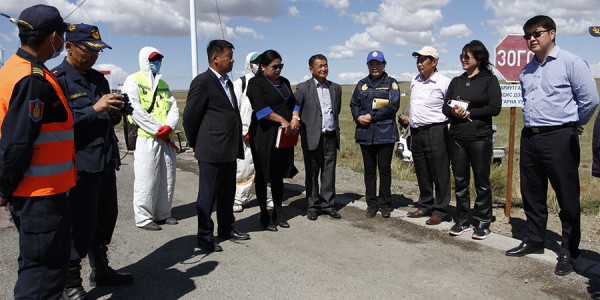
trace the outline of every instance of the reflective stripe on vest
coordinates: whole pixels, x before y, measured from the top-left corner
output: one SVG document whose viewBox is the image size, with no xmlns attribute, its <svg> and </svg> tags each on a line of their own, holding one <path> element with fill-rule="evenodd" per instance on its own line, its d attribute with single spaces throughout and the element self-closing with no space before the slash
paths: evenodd
<svg viewBox="0 0 600 300">
<path fill-rule="evenodd" d="M 164 80 L 159 80 L 158 86 L 156 88 L 156 99 L 153 110 L 150 114 L 153 117 L 162 124 L 164 124 L 171 107 L 170 94 L 168 85 Z M 152 89 L 151 85 L 148 81 L 145 73 L 139 71 L 132 75 L 136 81 L 140 103 L 143 109 L 147 111 L 149 110 L 153 100 L 154 92 Z M 140 128 L 138 130 L 138 136 L 141 136 L 149 138 L 154 138 L 156 137 L 154 133 L 149 133 Z M 171 138 L 174 136 L 171 133 Z"/>
<path fill-rule="evenodd" d="M 76 178 L 75 163 L 75 150 L 73 136 L 73 118 L 66 99 L 57 81 L 47 69 L 36 69 L 36 75 L 43 73 L 44 77 L 53 88 L 58 96 L 67 114 L 67 120 L 63 122 L 58 122 L 42 124 L 38 138 L 34 142 L 33 153 L 29 169 L 24 173 L 24 177 L 13 192 L 12 196 L 28 197 L 47 196 L 66 192 L 75 185 Z M 0 127 L 4 119 L 15 87 L 24 77 L 32 75 L 32 66 L 30 62 L 14 54 L 0 71 Z"/>
</svg>

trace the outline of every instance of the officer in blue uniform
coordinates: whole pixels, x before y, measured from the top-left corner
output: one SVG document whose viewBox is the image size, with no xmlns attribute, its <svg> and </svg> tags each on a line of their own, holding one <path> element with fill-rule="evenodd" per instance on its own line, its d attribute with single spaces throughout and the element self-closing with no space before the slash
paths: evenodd
<svg viewBox="0 0 600 300">
<path fill-rule="evenodd" d="M 53 70 L 65 94 L 74 118 L 74 134 L 76 150 L 76 167 L 78 178 L 77 184 L 68 194 L 73 220 L 71 253 L 66 286 L 62 299 L 83 299 L 87 294 L 83 287 L 80 273 L 81 267 L 80 260 L 87 255 L 92 269 L 90 276 L 90 286 L 126 284 L 133 282 L 132 274 L 118 273 L 108 266 L 107 251 L 114 229 L 118 213 L 116 179 L 116 172 L 120 165 L 118 142 L 113 126 L 121 120 L 120 108 L 123 104 L 122 95 L 112 94 L 107 81 L 102 73 L 92 68 L 103 49 L 113 49 L 101 40 L 99 31 L 96 26 L 85 24 L 70 24 L 66 32 L 66 42 L 67 56 L 62 63 Z"/>
<path fill-rule="evenodd" d="M 398 129 L 395 121 L 400 102 L 400 94 L 397 81 L 385 72 L 386 62 L 382 51 L 370 51 L 367 57 L 367 66 L 370 74 L 358 82 L 352 95 L 350 105 L 352 116 L 356 124 L 355 141 L 360 145 L 364 164 L 365 197 L 368 205 L 366 213 L 367 218 L 373 218 L 379 210 L 383 218 L 389 218 L 392 210 L 391 203 L 391 163 L 394 146 L 399 139 Z M 377 196 L 376 182 L 377 178 L 377 168 L 379 172 L 379 196 Z"/>
</svg>

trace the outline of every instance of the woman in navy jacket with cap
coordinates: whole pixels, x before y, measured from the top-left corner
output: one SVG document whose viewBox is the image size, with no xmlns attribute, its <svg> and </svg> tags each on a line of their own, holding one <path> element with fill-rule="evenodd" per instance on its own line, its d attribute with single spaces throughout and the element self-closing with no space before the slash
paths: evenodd
<svg viewBox="0 0 600 300">
<path fill-rule="evenodd" d="M 366 215 L 368 219 L 374 217 L 379 209 L 383 218 L 388 218 L 391 213 L 391 162 L 394 146 L 399 139 L 398 129 L 395 120 L 399 107 L 400 95 L 397 81 L 385 72 L 386 61 L 382 52 L 378 51 L 370 51 L 367 60 L 369 75 L 358 82 L 352 96 L 350 106 L 352 115 L 356 125 L 355 137 L 356 143 L 360 144 L 364 165 L 364 176 L 366 191 L 365 199 L 368 205 Z M 379 198 L 376 192 L 376 183 L 377 179 L 376 172 L 379 168 L 380 186 L 379 184 Z"/>
</svg>

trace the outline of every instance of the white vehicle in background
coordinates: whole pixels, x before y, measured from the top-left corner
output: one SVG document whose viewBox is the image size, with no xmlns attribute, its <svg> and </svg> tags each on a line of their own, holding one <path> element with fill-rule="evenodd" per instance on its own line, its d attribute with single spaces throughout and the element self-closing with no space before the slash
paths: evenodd
<svg viewBox="0 0 600 300">
<path fill-rule="evenodd" d="M 395 150 L 395 156 L 399 158 L 406 162 L 413 162 L 412 152 L 411 151 L 412 141 L 410 133 L 410 127 L 401 129 L 401 134 Z M 492 153 L 491 158 L 492 163 L 498 166 L 500 166 L 505 155 L 506 151 L 506 147 L 496 147 L 496 137 L 497 125 L 493 124 L 492 127 L 494 133 L 493 136 L 493 149 Z"/>
</svg>

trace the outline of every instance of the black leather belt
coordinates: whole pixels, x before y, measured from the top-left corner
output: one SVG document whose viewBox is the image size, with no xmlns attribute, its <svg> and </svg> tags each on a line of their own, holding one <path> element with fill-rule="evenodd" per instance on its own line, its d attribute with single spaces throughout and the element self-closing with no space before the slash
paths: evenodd
<svg viewBox="0 0 600 300">
<path fill-rule="evenodd" d="M 446 122 L 442 122 L 438 123 L 435 123 L 422 126 L 418 127 L 411 127 L 411 134 L 416 134 L 422 131 L 428 130 L 436 126 L 442 125 L 446 125 L 448 123 Z"/>
<path fill-rule="evenodd" d="M 324 131 L 326 132 L 322 132 L 321 134 L 327 137 L 331 137 L 336 135 L 336 131 Z"/>
<path fill-rule="evenodd" d="M 570 122 L 560 125 L 550 126 L 530 127 L 525 127 L 524 129 L 529 132 L 535 134 L 545 133 L 565 128 L 571 128 L 576 127 L 576 123 L 574 122 Z"/>
</svg>

